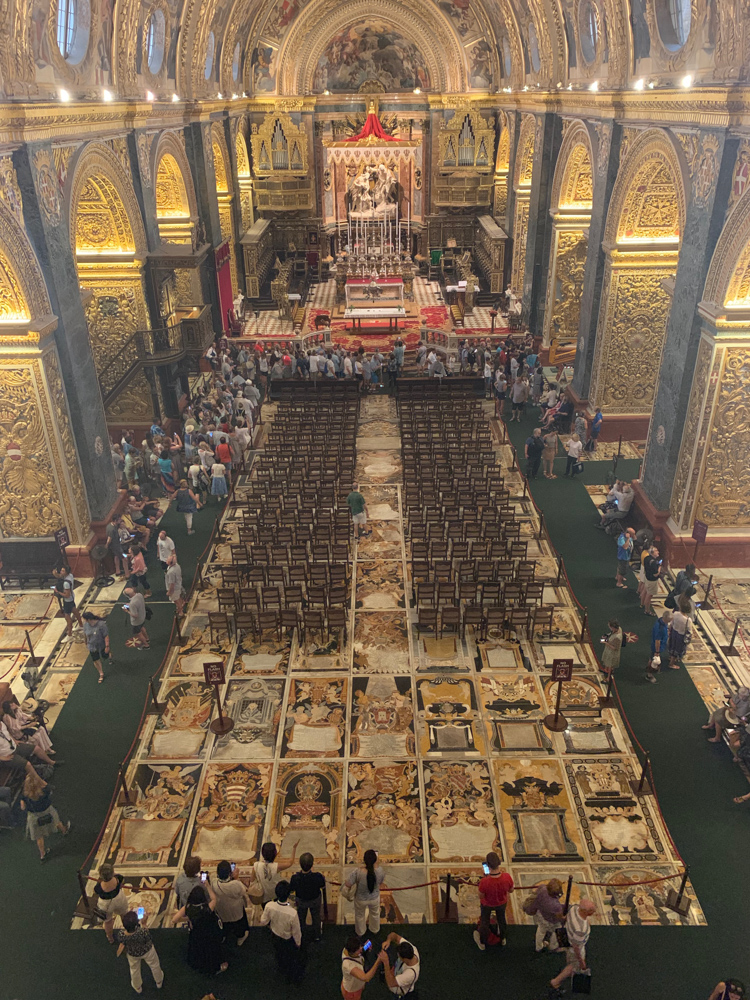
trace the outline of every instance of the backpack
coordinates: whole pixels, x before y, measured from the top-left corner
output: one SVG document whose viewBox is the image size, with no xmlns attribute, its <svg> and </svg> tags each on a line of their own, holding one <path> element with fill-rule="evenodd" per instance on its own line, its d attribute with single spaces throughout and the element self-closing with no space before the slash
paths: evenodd
<svg viewBox="0 0 750 1000">
<path fill-rule="evenodd" d="M 538 912 L 538 905 L 536 893 L 535 893 L 526 898 L 522 905 L 522 909 L 525 914 L 532 916 Z"/>
</svg>

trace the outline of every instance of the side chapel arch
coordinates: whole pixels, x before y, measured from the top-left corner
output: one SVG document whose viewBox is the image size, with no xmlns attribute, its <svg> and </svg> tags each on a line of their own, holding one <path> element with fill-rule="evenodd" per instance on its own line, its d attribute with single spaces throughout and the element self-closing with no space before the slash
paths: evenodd
<svg viewBox="0 0 750 1000">
<path fill-rule="evenodd" d="M 240 211 L 243 232 L 248 230 L 254 224 L 254 216 L 252 194 L 252 178 L 249 155 L 245 133 L 246 122 L 244 121 L 238 126 L 235 141 L 235 151 L 240 203 Z"/>
<path fill-rule="evenodd" d="M 588 244 L 586 233 L 591 219 L 594 180 L 592 167 L 593 159 L 590 137 L 586 125 L 580 121 L 564 123 L 565 131 L 553 181 L 550 213 L 553 219 L 553 231 L 548 274 L 548 296 L 544 328 L 544 345 L 548 346 L 554 338 L 560 343 L 577 343 L 580 308 Z"/>
<path fill-rule="evenodd" d="M 696 518 L 718 528 L 750 527 L 750 507 L 747 501 L 750 478 L 746 441 L 749 428 L 747 401 L 750 391 L 750 190 L 746 190 L 725 223 L 711 261 L 699 310 L 702 326 L 690 398 L 670 504 L 671 516 L 677 530 L 690 531 Z"/>
<path fill-rule="evenodd" d="M 172 243 L 191 243 L 193 228 L 198 215 L 197 203 L 190 168 L 184 148 L 175 134 L 168 132 L 160 136 L 154 152 L 154 168 L 157 223 L 162 241 Z"/>
<path fill-rule="evenodd" d="M 523 292 L 527 239 L 529 222 L 531 189 L 535 145 L 536 119 L 532 114 L 524 115 L 520 130 L 515 162 L 514 177 L 515 206 L 513 225 L 513 249 L 511 285 L 516 295 L 521 296 Z"/>
<path fill-rule="evenodd" d="M 606 223 L 603 247 L 607 257 L 599 316 L 592 380 L 589 399 L 606 413 L 647 417 L 651 413 L 671 303 L 671 295 L 661 284 L 675 273 L 685 220 L 685 187 L 681 163 L 675 145 L 664 130 L 650 128 L 633 141 L 627 150 L 613 192 Z"/>
<path fill-rule="evenodd" d="M 70 238 L 81 287 L 89 292 L 85 307 L 93 357 L 99 376 L 116 358 L 126 369 L 136 349 L 135 344 L 126 345 L 135 331 L 147 329 L 149 324 L 144 292 L 142 260 L 147 250 L 145 230 L 131 181 L 117 157 L 107 145 L 92 143 L 84 147 L 75 165 L 70 194 Z M 105 378 L 102 391 L 106 394 L 109 387 Z"/>
</svg>

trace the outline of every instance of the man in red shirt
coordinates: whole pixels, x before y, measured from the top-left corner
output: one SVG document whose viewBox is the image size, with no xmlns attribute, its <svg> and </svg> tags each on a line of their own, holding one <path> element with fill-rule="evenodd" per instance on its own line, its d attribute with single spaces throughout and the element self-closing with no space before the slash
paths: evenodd
<svg viewBox="0 0 750 1000">
<path fill-rule="evenodd" d="M 496 916 L 499 936 L 503 946 L 506 942 L 505 938 L 507 927 L 505 913 L 508 896 L 514 889 L 514 884 L 510 875 L 501 868 L 501 862 L 497 853 L 491 851 L 486 857 L 486 867 L 490 870 L 479 882 L 479 891 L 481 912 L 479 929 L 474 931 L 473 935 L 475 942 L 480 950 L 485 950 L 490 924 L 491 914 L 494 908 Z"/>
<path fill-rule="evenodd" d="M 225 466 L 226 472 L 230 472 L 232 468 L 232 458 L 233 456 L 231 447 L 228 443 L 226 437 L 222 435 L 219 443 L 215 449 L 215 455 L 218 461 Z"/>
</svg>

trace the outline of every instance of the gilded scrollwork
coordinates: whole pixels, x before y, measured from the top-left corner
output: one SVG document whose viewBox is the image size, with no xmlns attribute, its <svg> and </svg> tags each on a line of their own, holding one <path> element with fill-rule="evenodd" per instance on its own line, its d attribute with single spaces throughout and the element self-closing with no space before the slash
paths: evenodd
<svg viewBox="0 0 750 1000">
<path fill-rule="evenodd" d="M 41 148 L 34 153 L 32 159 L 36 176 L 36 184 L 39 201 L 45 218 L 48 224 L 53 227 L 59 226 L 62 219 L 61 203 L 58 179 L 51 150 L 46 148 Z"/>
<path fill-rule="evenodd" d="M 108 406 L 106 410 L 106 415 L 109 420 L 119 421 L 124 420 L 136 422 L 150 419 L 153 412 L 153 401 L 150 386 L 142 369 L 139 369 L 131 380 Z"/>
<path fill-rule="evenodd" d="M 12 212 L 19 224 L 23 226 L 23 206 L 21 192 L 11 156 L 0 157 L 0 198 Z"/>
<path fill-rule="evenodd" d="M 566 230 L 558 233 L 555 258 L 553 268 L 554 279 L 550 286 L 550 305 L 549 340 L 555 338 L 562 342 L 577 342 L 581 302 L 588 245 L 583 230 Z"/>
<path fill-rule="evenodd" d="M 518 295 L 523 288 L 525 272 L 525 265 L 530 205 L 528 194 L 520 194 L 516 196 L 514 227 L 514 238 L 511 285 Z"/>
<path fill-rule="evenodd" d="M 95 283 L 87 283 L 87 288 L 93 293 L 86 303 L 85 309 L 92 352 L 97 372 L 101 372 L 122 350 L 124 344 L 136 330 L 144 330 L 147 326 L 145 303 L 140 275 L 112 280 L 101 279 Z"/>
<path fill-rule="evenodd" d="M 746 437 L 750 430 L 747 401 L 750 390 L 750 351 L 745 346 L 726 348 L 722 374 L 720 379 L 699 498 L 696 507 L 696 517 L 711 525 L 733 527 L 750 525 L 750 465 L 747 461 Z"/>
<path fill-rule="evenodd" d="M 679 457 L 674 480 L 670 506 L 671 516 L 679 528 L 686 527 L 683 505 L 691 467 L 698 442 L 698 430 L 703 410 L 705 391 L 708 383 L 712 348 L 707 339 L 701 339 L 695 365 L 693 383 L 683 431 Z M 650 443 L 644 463 L 644 468 L 648 463 L 653 443 Z"/>
</svg>

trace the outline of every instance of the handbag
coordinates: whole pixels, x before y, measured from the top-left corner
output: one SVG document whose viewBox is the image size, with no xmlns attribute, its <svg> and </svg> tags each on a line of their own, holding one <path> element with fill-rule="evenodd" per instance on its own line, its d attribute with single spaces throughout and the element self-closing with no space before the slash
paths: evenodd
<svg viewBox="0 0 750 1000">
<path fill-rule="evenodd" d="M 37 827 L 45 827 L 53 823 L 53 817 L 49 812 L 45 812 L 38 815 L 36 821 Z"/>
<path fill-rule="evenodd" d="M 349 885 L 343 884 L 340 889 L 340 895 L 349 902 L 353 901 L 356 893 L 356 884 Z"/>
<path fill-rule="evenodd" d="M 675 591 L 674 590 L 669 593 L 665 599 L 664 604 L 666 608 L 674 610 L 677 606 L 676 601 Z"/>
<path fill-rule="evenodd" d="M 572 470 L 574 474 L 581 474 L 584 468 L 582 462 L 578 461 L 578 462 L 574 463 Z"/>
<path fill-rule="evenodd" d="M 591 974 L 590 970 L 575 972 L 572 977 L 571 992 L 575 994 L 591 994 Z"/>
</svg>

